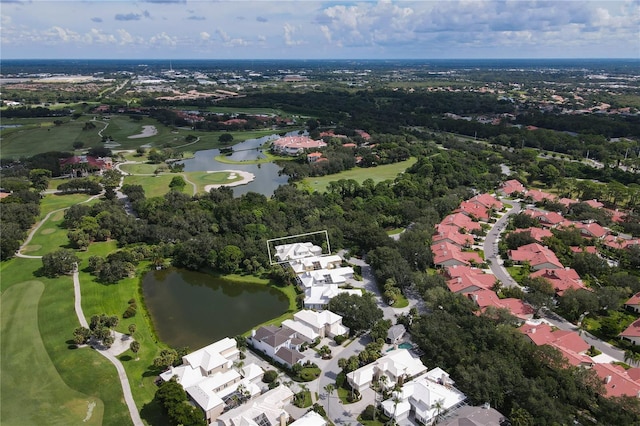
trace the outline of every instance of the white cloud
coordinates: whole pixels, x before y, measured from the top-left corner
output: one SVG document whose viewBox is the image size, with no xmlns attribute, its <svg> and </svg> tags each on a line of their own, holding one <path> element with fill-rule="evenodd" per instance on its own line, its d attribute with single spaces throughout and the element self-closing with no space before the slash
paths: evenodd
<svg viewBox="0 0 640 426">
<path fill-rule="evenodd" d="M 14 3 L 1 0 L 2 4 L 0 46 L 3 57 L 68 57 L 70 44 L 77 48 L 73 52 L 97 54 L 90 46 L 100 42 L 103 56 L 119 57 L 125 46 L 136 46 L 126 53 L 144 58 L 160 55 L 159 46 L 180 46 L 179 53 L 187 57 L 205 50 L 193 50 L 199 45 L 226 47 L 214 51 L 222 57 L 309 57 L 425 57 L 466 57 L 470 55 L 500 57 L 557 57 L 569 52 L 574 56 L 591 57 L 596 54 L 614 57 L 637 57 L 639 52 L 640 0 L 537 1 L 519 0 L 364 1 L 334 0 L 322 2 L 317 0 L 295 1 L 266 0 L 260 1 L 190 1 L 187 8 L 183 1 L 163 0 L 128 2 L 105 0 L 81 1 L 37 1 Z M 116 27 L 125 30 L 108 29 L 118 18 Z"/>
<path fill-rule="evenodd" d="M 302 44 L 304 42 L 301 40 L 296 40 L 294 39 L 294 35 L 298 29 L 297 26 L 292 25 L 288 23 L 285 23 L 283 27 L 285 44 L 288 46 L 294 46 Z"/>
</svg>

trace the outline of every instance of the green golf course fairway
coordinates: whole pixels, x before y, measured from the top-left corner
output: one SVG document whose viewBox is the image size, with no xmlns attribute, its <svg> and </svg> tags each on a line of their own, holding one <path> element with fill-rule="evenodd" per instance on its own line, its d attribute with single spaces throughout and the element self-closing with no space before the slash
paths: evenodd
<svg viewBox="0 0 640 426">
<path fill-rule="evenodd" d="M 2 339 L 0 368 L 3 403 L 0 411 L 3 425 L 24 425 L 28 424 L 67 425 L 74 424 L 101 425 L 104 408 L 103 402 L 97 398 L 85 395 L 69 388 L 59 375 L 48 354 L 41 338 L 38 323 L 38 305 L 45 288 L 44 282 L 38 281 L 27 281 L 12 286 L 3 292 L 1 298 L 1 323 Z"/>
</svg>

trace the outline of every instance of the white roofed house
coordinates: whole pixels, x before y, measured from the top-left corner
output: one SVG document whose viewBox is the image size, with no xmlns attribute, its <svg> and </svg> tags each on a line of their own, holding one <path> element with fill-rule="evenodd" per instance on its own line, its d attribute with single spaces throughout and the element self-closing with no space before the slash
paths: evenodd
<svg viewBox="0 0 640 426">
<path fill-rule="evenodd" d="M 160 375 L 161 380 L 168 381 L 175 377 L 176 381 L 182 385 L 191 400 L 195 402 L 204 412 L 208 423 L 212 423 L 226 409 L 228 399 L 239 392 L 241 386 L 249 398 L 260 394 L 260 387 L 256 384 L 261 381 L 264 371 L 258 365 L 249 364 L 238 370 L 234 369 L 234 361 L 240 358 L 235 339 L 225 338 L 219 341 L 191 353 L 183 357 L 183 365 L 172 367 Z"/>
<path fill-rule="evenodd" d="M 290 416 L 284 409 L 286 405 L 290 404 L 293 399 L 294 394 L 291 390 L 284 386 L 280 385 L 243 405 L 228 411 L 218 417 L 217 422 L 218 426 L 245 426 L 286 425 L 289 420 Z"/>
<path fill-rule="evenodd" d="M 358 369 L 347 374 L 347 381 L 354 389 L 361 393 L 371 386 L 372 382 L 377 381 L 382 375 L 387 377 L 387 388 L 393 387 L 421 374 L 425 373 L 427 369 L 419 358 L 414 358 L 408 350 L 404 349 L 398 349 L 390 352 L 372 363 Z"/>
<path fill-rule="evenodd" d="M 348 328 L 342 325 L 342 317 L 330 311 L 326 310 L 318 312 L 310 310 L 302 310 L 294 314 L 294 320 L 299 323 L 305 324 L 316 332 L 321 337 L 333 337 L 346 334 L 350 331 Z"/>
<path fill-rule="evenodd" d="M 401 425 L 412 413 L 416 421 L 422 424 L 433 425 L 441 414 L 463 403 L 467 399 L 465 395 L 453 387 L 453 383 L 448 374 L 438 367 L 404 384 L 399 391 L 393 391 L 394 397 L 381 402 L 384 413 Z"/>
<path fill-rule="evenodd" d="M 314 256 L 318 256 L 322 254 L 322 248 L 318 246 L 314 245 L 310 242 L 305 242 L 303 243 L 298 243 L 279 245 L 275 247 L 276 251 L 275 257 L 281 262 L 289 261 Z"/>
</svg>

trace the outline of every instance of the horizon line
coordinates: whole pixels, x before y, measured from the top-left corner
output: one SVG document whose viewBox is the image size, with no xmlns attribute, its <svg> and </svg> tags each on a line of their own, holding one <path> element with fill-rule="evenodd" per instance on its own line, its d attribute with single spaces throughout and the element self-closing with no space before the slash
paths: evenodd
<svg viewBox="0 0 640 426">
<path fill-rule="evenodd" d="M 143 57 L 139 58 L 75 58 L 71 57 L 65 58 L 49 58 L 45 57 L 31 58 L 16 58 L 0 58 L 0 62 L 7 60 L 71 60 L 94 61 L 114 60 L 131 61 L 142 60 L 165 61 L 185 60 L 194 61 L 275 61 L 355 61 L 359 60 L 376 61 L 401 60 L 413 61 L 430 60 L 629 60 L 640 61 L 640 57 L 574 57 L 570 58 L 564 57 L 496 57 L 476 58 L 470 57 L 430 58 L 147 58 Z"/>
</svg>

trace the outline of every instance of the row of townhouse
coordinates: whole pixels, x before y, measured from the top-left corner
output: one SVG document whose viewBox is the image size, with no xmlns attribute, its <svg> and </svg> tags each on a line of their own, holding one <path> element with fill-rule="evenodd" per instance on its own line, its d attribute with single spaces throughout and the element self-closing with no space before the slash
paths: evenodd
<svg viewBox="0 0 640 426">
<path fill-rule="evenodd" d="M 364 366 L 347 374 L 347 380 L 350 386 L 361 394 L 371 387 L 377 387 L 381 390 L 393 390 L 391 397 L 383 401 L 381 405 L 385 415 L 394 420 L 396 424 L 406 424 L 410 416 L 421 424 L 430 425 L 435 423 L 441 413 L 454 409 L 464 403 L 466 396 L 454 387 L 454 383 L 450 378 L 448 373 L 438 367 L 429 371 L 419 358 L 415 357 L 406 349 L 396 349 L 370 364 Z"/>
<path fill-rule="evenodd" d="M 332 298 L 343 293 L 358 295 L 362 294 L 360 290 L 344 288 L 354 276 L 354 269 L 350 266 L 342 266 L 343 260 L 339 255 L 322 255 L 322 248 L 310 242 L 276 245 L 275 259 L 281 263 L 287 263 L 295 273 L 298 286 L 305 294 L 303 303 L 304 309 L 314 309 L 319 310 L 324 309 Z"/>
<path fill-rule="evenodd" d="M 519 299 L 512 298 L 500 299 L 492 289 L 496 282 L 495 276 L 475 267 L 483 263 L 478 253 L 466 250 L 474 243 L 474 237 L 467 232 L 482 229 L 482 224 L 476 220 L 489 221 L 493 213 L 504 208 L 503 203 L 490 194 L 480 194 L 462 203 L 458 209 L 448 216 L 436 226 L 436 232 L 432 239 L 431 249 L 434 257 L 434 264 L 438 267 L 442 268 L 450 291 L 464 295 L 474 302 L 479 308 L 479 313 L 483 313 L 491 307 L 501 309 L 506 309 L 522 321 L 532 318 L 534 312 L 532 308 Z"/>
<path fill-rule="evenodd" d="M 249 426 L 290 424 L 296 426 L 326 426 L 327 422 L 320 416 L 315 413 L 308 413 L 292 423 L 290 414 L 284 408 L 293 401 L 294 394 L 290 389 L 281 385 L 264 393 L 260 385 L 265 371 L 255 363 L 239 367 L 234 362 L 238 360 L 240 352 L 237 347 L 236 341 L 227 337 L 184 356 L 180 366 L 170 368 L 159 376 L 163 381 L 176 380 L 185 390 L 190 400 L 203 411 L 207 424 L 214 424 L 218 426 Z M 234 397 L 250 398 L 246 403 L 236 406 L 239 399 Z"/>
<path fill-rule="evenodd" d="M 580 336 L 577 332 L 555 329 L 545 323 L 534 324 L 526 323 L 518 329 L 535 345 L 549 345 L 560 351 L 569 364 L 575 367 L 593 369 L 601 381 L 608 397 L 614 397 L 627 396 L 640 398 L 640 368 L 637 367 L 626 369 L 621 366 L 607 362 L 597 362 L 586 353 L 590 347 Z"/>
</svg>

